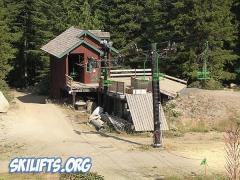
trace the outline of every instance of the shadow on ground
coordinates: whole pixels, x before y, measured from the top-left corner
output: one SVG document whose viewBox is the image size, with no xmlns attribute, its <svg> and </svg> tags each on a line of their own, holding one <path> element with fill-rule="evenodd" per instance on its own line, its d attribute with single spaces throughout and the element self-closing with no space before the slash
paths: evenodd
<svg viewBox="0 0 240 180">
<path fill-rule="evenodd" d="M 81 135 L 81 133 L 86 134 L 98 134 L 104 137 L 111 138 L 112 138 L 119 141 L 126 142 L 131 144 L 140 145 L 144 145 L 144 144 L 136 142 L 122 138 L 112 135 L 108 134 L 109 133 L 100 132 L 96 132 L 92 131 L 88 132 L 82 132 L 75 130 L 74 131 L 75 133 L 79 135 Z"/>
<path fill-rule="evenodd" d="M 23 103 L 27 103 L 40 104 L 46 104 L 46 100 L 45 102 L 46 97 L 42 96 L 37 96 L 33 94 L 29 94 L 22 96 L 16 98 L 19 100 Z"/>
</svg>

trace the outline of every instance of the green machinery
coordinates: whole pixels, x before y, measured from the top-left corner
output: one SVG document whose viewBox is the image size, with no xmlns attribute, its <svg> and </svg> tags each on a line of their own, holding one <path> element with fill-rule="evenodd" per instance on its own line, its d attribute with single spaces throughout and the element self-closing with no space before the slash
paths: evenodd
<svg viewBox="0 0 240 180">
<path fill-rule="evenodd" d="M 157 72 L 153 74 L 153 79 L 157 81 L 160 80 L 164 79 L 165 74 L 161 73 L 160 72 L 159 66 L 160 62 L 160 54 L 156 53 L 157 57 Z M 144 53 L 145 58 L 144 63 L 144 75 L 142 79 L 140 80 L 147 80 L 146 77 L 146 64 L 148 60 L 148 55 Z"/>
<path fill-rule="evenodd" d="M 106 76 L 106 79 L 103 80 L 102 86 L 105 87 L 110 87 L 108 86 L 112 85 L 113 81 L 109 80 L 108 77 L 108 70 L 106 66 L 103 70 L 103 75 Z"/>
<path fill-rule="evenodd" d="M 202 54 L 201 53 L 201 57 L 203 60 L 203 64 L 202 71 L 198 71 L 197 74 L 197 78 L 200 80 L 204 81 L 210 79 L 210 73 L 207 69 L 207 62 L 208 58 L 209 44 L 207 40 L 204 46 L 205 46 L 205 48 Z"/>
</svg>

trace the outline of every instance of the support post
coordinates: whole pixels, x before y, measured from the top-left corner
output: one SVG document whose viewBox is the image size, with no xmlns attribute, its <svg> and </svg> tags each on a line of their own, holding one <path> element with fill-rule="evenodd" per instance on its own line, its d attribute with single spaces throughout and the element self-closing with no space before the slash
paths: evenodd
<svg viewBox="0 0 240 180">
<path fill-rule="evenodd" d="M 75 107 L 76 99 L 76 92 L 72 92 L 73 103 L 73 107 Z"/>
<path fill-rule="evenodd" d="M 107 45 L 105 45 L 104 50 L 104 67 L 105 65 L 104 74 L 104 81 L 105 83 L 108 79 L 108 73 L 107 62 L 109 54 L 107 49 Z M 108 101 L 107 96 L 108 88 L 107 84 L 103 83 L 105 84 L 104 86 L 104 90 L 103 95 L 104 93 L 103 98 L 104 98 L 103 101 L 103 107 L 104 111 L 107 111 Z"/>
<path fill-rule="evenodd" d="M 160 120 L 160 110 L 159 112 L 161 100 L 160 97 L 160 88 L 159 77 L 158 62 L 156 48 L 157 44 L 153 42 L 152 47 L 152 86 L 153 104 L 153 111 L 154 129 L 154 142 L 153 146 L 156 147 L 161 147 L 162 143 L 161 142 L 161 130 L 160 125 L 161 127 Z"/>
<path fill-rule="evenodd" d="M 98 106 L 102 106 L 102 97 L 101 86 L 102 82 L 100 82 L 99 85 L 99 87 L 97 91 L 98 95 Z M 102 80 L 101 79 L 101 81 L 102 81 Z"/>
</svg>

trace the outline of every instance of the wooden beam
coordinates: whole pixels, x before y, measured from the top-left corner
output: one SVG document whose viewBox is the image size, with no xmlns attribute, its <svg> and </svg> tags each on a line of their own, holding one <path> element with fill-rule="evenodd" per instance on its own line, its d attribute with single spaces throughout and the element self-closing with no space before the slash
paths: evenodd
<svg viewBox="0 0 240 180">
<path fill-rule="evenodd" d="M 182 83 L 187 84 L 187 81 L 176 78 L 168 75 L 166 75 L 163 77 L 170 79 L 170 80 L 174 80 Z"/>
<path fill-rule="evenodd" d="M 144 72 L 144 69 L 121 69 L 119 70 L 110 70 L 111 73 L 115 73 L 128 72 Z M 145 69 L 145 72 L 151 72 L 151 69 Z"/>
<path fill-rule="evenodd" d="M 109 76 L 114 77 L 127 77 L 136 76 L 134 75 L 139 76 L 145 76 L 143 75 L 149 76 L 152 74 L 150 73 L 135 73 L 137 74 L 133 73 L 127 73 L 123 74 L 112 74 Z"/>
</svg>

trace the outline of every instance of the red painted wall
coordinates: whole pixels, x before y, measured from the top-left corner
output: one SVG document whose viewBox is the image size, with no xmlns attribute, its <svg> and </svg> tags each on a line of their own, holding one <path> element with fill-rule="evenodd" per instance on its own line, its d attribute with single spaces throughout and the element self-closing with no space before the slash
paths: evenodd
<svg viewBox="0 0 240 180">
<path fill-rule="evenodd" d="M 66 82 L 66 76 L 65 78 L 66 70 L 66 56 L 61 59 L 58 59 L 52 56 L 51 55 L 50 60 L 51 76 L 50 93 L 53 98 L 59 98 L 60 96 L 60 90 L 64 88 L 65 88 Z"/>
<path fill-rule="evenodd" d="M 60 91 L 66 87 L 66 79 L 65 75 L 68 74 L 68 64 L 69 60 L 67 55 L 60 59 L 59 59 L 53 56 L 50 57 L 51 79 L 50 92 L 52 97 L 55 98 L 59 98 L 60 96 Z M 84 61 L 87 62 L 87 59 L 92 57 L 95 59 L 100 60 L 101 58 L 99 54 L 90 48 L 84 45 L 81 45 L 75 49 L 71 52 L 69 53 L 83 53 L 84 55 Z M 86 71 L 87 67 L 84 67 L 84 70 L 82 75 L 83 77 L 83 83 L 92 83 L 91 79 L 95 77 L 96 78 L 100 77 L 101 71 L 101 69 L 98 69 L 95 73 L 93 72 L 88 72 Z M 101 44 L 95 40 L 90 37 L 84 37 L 84 40 L 95 47 L 99 49 L 101 49 Z"/>
<path fill-rule="evenodd" d="M 88 58 L 93 58 L 99 60 L 100 60 L 100 56 L 99 53 L 96 52 L 90 48 L 84 45 L 82 45 L 80 46 L 71 52 L 71 54 L 76 54 L 83 53 L 84 55 L 84 62 L 87 63 Z M 84 73 L 82 74 L 83 78 L 83 83 L 89 84 L 92 83 L 91 78 L 95 78 L 97 79 L 99 77 L 100 73 L 100 69 L 96 69 L 95 71 L 97 72 L 87 72 L 87 68 L 85 65 L 84 69 Z"/>
</svg>

